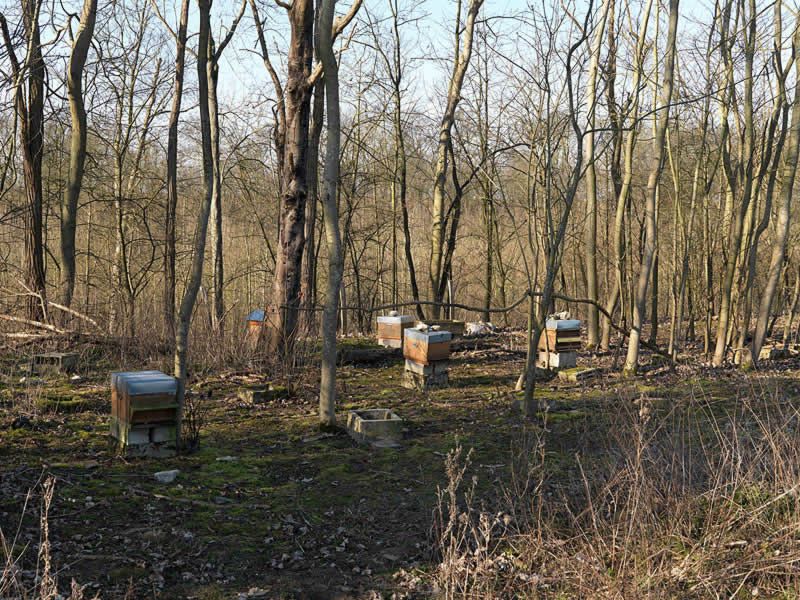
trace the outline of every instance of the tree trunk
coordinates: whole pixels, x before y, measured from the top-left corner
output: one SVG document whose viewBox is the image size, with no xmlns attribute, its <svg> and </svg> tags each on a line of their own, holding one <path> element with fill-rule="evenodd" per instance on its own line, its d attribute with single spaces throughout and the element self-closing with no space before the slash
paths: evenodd
<svg viewBox="0 0 800 600">
<path fill-rule="evenodd" d="M 443 283 L 445 276 L 445 256 L 446 212 L 445 203 L 448 168 L 448 155 L 451 147 L 452 133 L 456 110 L 461 97 L 461 92 L 465 75 L 471 58 L 475 20 L 484 0 L 469 0 L 466 22 L 462 34 L 461 19 L 461 0 L 458 0 L 455 42 L 455 58 L 449 86 L 445 110 L 440 123 L 434 175 L 430 270 L 430 280 L 432 299 L 436 304 L 431 308 L 435 319 L 439 317 L 444 288 Z"/>
<path fill-rule="evenodd" d="M 664 143 L 668 121 L 673 87 L 679 0 L 670 0 L 669 27 L 663 80 L 661 92 L 660 110 L 654 136 L 650 173 L 647 185 L 647 195 L 645 211 L 646 229 L 645 249 L 640 269 L 627 355 L 624 370 L 628 373 L 635 373 L 637 369 L 642 325 L 646 304 L 648 288 L 656 249 L 656 219 L 658 186 L 664 162 Z M 658 316 L 653 314 L 654 320 Z"/>
<path fill-rule="evenodd" d="M 75 257 L 76 253 L 75 243 L 77 223 L 78 201 L 81 189 L 86 156 L 87 118 L 83 98 L 82 84 L 83 72 L 95 26 L 97 9 L 97 0 L 85 0 L 78 29 L 75 35 L 70 56 L 67 74 L 67 92 L 70 108 L 71 124 L 69 165 L 62 209 L 61 240 L 62 274 L 61 301 L 68 309 L 71 305 L 75 287 L 76 265 Z"/>
<path fill-rule="evenodd" d="M 307 185 L 307 165 L 309 138 L 310 104 L 312 87 L 309 80 L 313 55 L 313 27 L 314 13 L 312 0 L 295 0 L 287 11 L 290 23 L 291 37 L 287 60 L 287 79 L 285 90 L 286 131 L 282 177 L 282 194 L 279 217 L 279 241 L 277 250 L 271 321 L 272 333 L 270 344 L 284 360 L 291 355 L 297 333 L 302 273 L 302 259 L 305 242 L 305 213 L 308 190 Z"/>
<path fill-rule="evenodd" d="M 783 169 L 781 193 L 781 202 L 772 254 L 766 283 L 761 299 L 752 349 L 753 360 L 757 360 L 765 339 L 771 308 L 784 262 L 791 219 L 791 204 L 800 148 L 800 62 L 795 61 L 795 92 L 792 108 L 791 126 Z M 800 50 L 800 18 L 798 18 L 793 37 L 792 46 L 795 53 Z"/>
<path fill-rule="evenodd" d="M 176 215 L 178 199 L 177 176 L 178 131 L 183 91 L 188 17 L 190 0 L 182 0 L 179 24 L 177 31 L 173 100 L 169 118 L 167 154 L 167 201 L 165 219 L 164 284 L 164 326 L 167 336 L 175 338 L 176 265 Z"/>
<path fill-rule="evenodd" d="M 605 0 L 600 21 L 594 32 L 588 69 L 586 94 L 588 117 L 588 129 L 585 136 L 584 159 L 586 166 L 586 207 L 585 240 L 586 298 L 596 302 L 598 298 L 597 251 L 597 187 L 595 161 L 595 136 L 597 95 L 596 90 L 601 48 L 611 0 Z M 587 347 L 594 350 L 599 344 L 599 313 L 595 305 L 588 305 L 587 310 Z"/>
<path fill-rule="evenodd" d="M 337 201 L 339 174 L 340 135 L 341 130 L 340 119 L 338 67 L 333 48 L 333 23 L 336 0 L 323 0 L 320 10 L 318 39 L 319 43 L 318 53 L 323 66 L 327 107 L 325 163 L 322 202 L 329 259 L 328 289 L 323 316 L 323 338 L 319 415 L 321 427 L 331 427 L 335 425 L 336 383 L 336 340 L 338 303 L 343 271 L 343 258 Z"/>
<path fill-rule="evenodd" d="M 204 194 L 200 207 L 194 241 L 194 253 L 188 282 L 180 305 L 176 330 L 174 360 L 174 375 L 178 381 L 178 400 L 181 413 L 183 409 L 187 375 L 187 359 L 189 332 L 193 310 L 202 279 L 206 240 L 213 193 L 213 163 L 207 68 L 209 58 L 208 54 L 210 42 L 210 0 L 198 0 L 199 18 L 199 31 L 197 57 L 198 83 L 198 96 L 201 132 Z M 180 444 L 180 431 L 178 431 L 178 439 Z"/>
</svg>

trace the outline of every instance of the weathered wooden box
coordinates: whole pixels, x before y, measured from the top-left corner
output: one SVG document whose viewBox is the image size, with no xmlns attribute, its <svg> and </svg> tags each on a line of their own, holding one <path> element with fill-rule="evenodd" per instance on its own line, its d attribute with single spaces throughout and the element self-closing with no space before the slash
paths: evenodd
<svg viewBox="0 0 800 600">
<path fill-rule="evenodd" d="M 30 364 L 30 371 L 34 374 L 61 373 L 71 373 L 77 370 L 78 360 L 78 353 L 49 352 L 47 353 L 39 354 L 32 357 Z"/>
<path fill-rule="evenodd" d="M 119 449 L 127 454 L 158 456 L 174 454 L 177 448 L 179 423 L 179 406 L 177 396 L 177 380 L 159 371 L 141 371 L 139 372 L 119 372 L 111 374 L 112 406 L 110 432 Z"/>
<path fill-rule="evenodd" d="M 402 439 L 403 420 L 399 416 L 389 409 L 368 409 L 348 412 L 347 428 L 348 432 L 353 439 L 360 443 L 365 443 L 381 447 L 397 447 Z"/>
<path fill-rule="evenodd" d="M 414 317 L 406 315 L 377 316 L 377 327 L 378 343 L 386 347 L 401 348 L 403 344 L 403 330 L 414 324 Z"/>
<path fill-rule="evenodd" d="M 403 353 L 405 358 L 422 365 L 427 365 L 432 362 L 450 359 L 450 344 L 452 337 L 451 333 L 447 331 L 437 331 L 429 330 L 425 331 L 409 328 L 404 331 Z"/>
</svg>

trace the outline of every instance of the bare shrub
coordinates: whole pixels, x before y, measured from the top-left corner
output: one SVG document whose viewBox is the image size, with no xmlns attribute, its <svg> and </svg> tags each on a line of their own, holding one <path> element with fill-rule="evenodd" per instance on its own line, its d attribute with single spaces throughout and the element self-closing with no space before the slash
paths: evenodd
<svg viewBox="0 0 800 600">
<path fill-rule="evenodd" d="M 534 439 L 520 444 L 500 504 L 509 518 L 503 519 L 475 507 L 475 480 L 465 486 L 471 458 L 458 447 L 444 460 L 448 486 L 440 492 L 434 531 L 440 564 L 433 578 L 445 597 L 707 598 L 740 596 L 797 597 L 800 586 L 800 413 L 779 394 L 755 389 L 726 409 L 706 397 L 666 408 L 622 401 L 623 409 L 593 442 L 593 452 L 547 463 L 543 444 Z"/>
<path fill-rule="evenodd" d="M 182 452 L 192 452 L 199 447 L 200 434 L 206 423 L 209 410 L 208 403 L 202 398 L 202 394 L 194 391 L 185 393 L 183 408 L 183 417 L 181 425 L 181 441 L 180 446 Z"/>
</svg>

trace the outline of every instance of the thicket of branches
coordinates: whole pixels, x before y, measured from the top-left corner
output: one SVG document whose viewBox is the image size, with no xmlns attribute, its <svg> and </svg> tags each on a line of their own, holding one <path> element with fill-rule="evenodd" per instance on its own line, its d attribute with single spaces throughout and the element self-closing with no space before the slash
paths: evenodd
<svg viewBox="0 0 800 600">
<path fill-rule="evenodd" d="M 482 307 L 461 316 L 530 326 L 533 339 L 560 294 L 587 300 L 567 306 L 588 324 L 588 346 L 608 349 L 620 329 L 630 341 L 625 369 L 636 371 L 640 338 L 669 330 L 665 350 L 676 357 L 688 338 L 701 338 L 713 364 L 757 357 L 779 314 L 785 314 L 787 342 L 800 296 L 800 271 L 792 202 L 800 132 L 797 47 L 800 43 L 796 7 L 783 1 L 720 0 L 697 11 L 670 1 L 523 2 L 501 11 L 478 0 L 459 1 L 445 7 L 389 0 L 340 7 L 329 28 L 319 22 L 324 3 L 251 0 L 176 5 L 150 0 L 122 2 L 21 0 L 3 7 L 0 59 L 0 282 L 4 315 L 44 330 L 92 329 L 117 336 L 173 339 L 183 305 L 212 336 L 241 335 L 244 314 L 265 306 L 284 352 L 303 328 L 317 329 L 317 307 L 334 296 L 339 333 L 371 330 L 375 306 L 418 300 Z M 510 304 L 530 290 L 538 291 L 537 302 L 494 315 L 492 309 Z M 325 63 L 338 70 L 336 97 L 326 92 Z M 440 315 L 438 305 L 410 306 L 419 316 Z M 329 252 L 335 223 L 340 233 L 341 256 Z M 206 206 L 208 254 L 200 244 Z M 333 131 L 342 144 L 327 144 Z M 324 216 L 338 210 L 326 229 Z M 197 306 L 191 296 L 197 274 Z"/>
</svg>

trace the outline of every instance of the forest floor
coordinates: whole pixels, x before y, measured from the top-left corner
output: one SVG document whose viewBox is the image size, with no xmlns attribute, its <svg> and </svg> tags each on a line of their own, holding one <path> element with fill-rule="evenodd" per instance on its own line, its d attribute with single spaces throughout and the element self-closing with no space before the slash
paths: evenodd
<svg viewBox="0 0 800 600">
<path fill-rule="evenodd" d="M 190 455 L 160 459 L 122 459 L 110 451 L 107 434 L 110 405 L 108 375 L 111 370 L 164 366 L 153 363 L 114 365 L 87 350 L 82 359 L 77 384 L 65 376 L 22 381 L 18 369 L 25 356 L 6 356 L 0 400 L 0 529 L 28 577 L 36 572 L 41 483 L 49 474 L 57 480 L 49 516 L 49 538 L 60 584 L 67 585 L 72 577 L 105 598 L 223 598 L 364 598 L 425 596 L 434 563 L 431 528 L 439 488 L 445 485 L 444 458 L 457 445 L 473 449 L 471 475 L 477 476 L 478 501 L 492 507 L 507 490 L 513 454 L 532 430 L 543 438 L 548 478 L 565 489 L 581 487 L 575 456 L 592 457 L 599 431 L 613 426 L 615 413 L 637 411 L 635 401 L 644 396 L 668 404 L 702 398 L 705 406 L 725 406 L 751 387 L 781 390 L 800 404 L 800 358 L 776 361 L 752 374 L 679 364 L 676 370 L 654 365 L 636 378 L 624 379 L 609 369 L 612 357 L 579 356 L 579 364 L 602 367 L 598 377 L 577 384 L 555 379 L 538 384 L 536 395 L 541 412 L 526 425 L 512 406 L 518 397 L 512 390 L 525 360 L 519 337 L 507 336 L 467 344 L 452 357 L 449 388 L 425 393 L 401 388 L 401 357 L 369 365 L 351 365 L 340 368 L 338 418 L 344 423 L 347 410 L 379 406 L 393 409 L 408 423 L 401 449 L 375 449 L 357 445 L 345 433 L 325 434 L 317 429 L 315 387 L 299 383 L 292 398 L 255 406 L 242 403 L 236 394 L 240 386 L 258 379 L 248 372 L 222 372 L 192 384 L 208 410 L 199 449 Z M 157 483 L 154 472 L 180 469 L 173 484 Z"/>
</svg>

